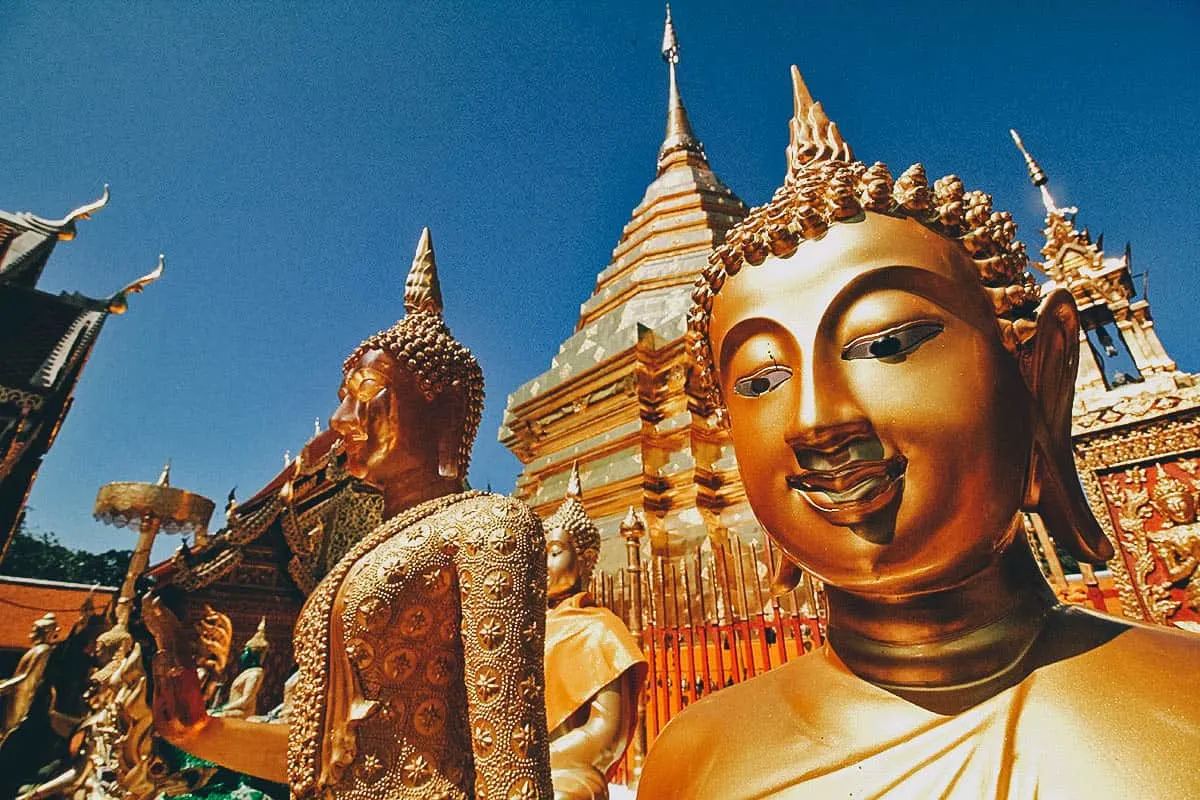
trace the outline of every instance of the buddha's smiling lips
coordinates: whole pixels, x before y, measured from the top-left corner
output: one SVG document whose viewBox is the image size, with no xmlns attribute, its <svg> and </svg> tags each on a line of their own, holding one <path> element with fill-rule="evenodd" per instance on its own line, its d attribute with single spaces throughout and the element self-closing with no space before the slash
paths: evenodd
<svg viewBox="0 0 1200 800">
<path fill-rule="evenodd" d="M 835 470 L 803 470 L 786 478 L 789 488 L 798 491 L 813 508 L 829 516 L 834 524 L 854 524 L 887 507 L 898 495 L 907 465 L 907 459 L 900 453 L 886 460 L 857 461 Z"/>
</svg>

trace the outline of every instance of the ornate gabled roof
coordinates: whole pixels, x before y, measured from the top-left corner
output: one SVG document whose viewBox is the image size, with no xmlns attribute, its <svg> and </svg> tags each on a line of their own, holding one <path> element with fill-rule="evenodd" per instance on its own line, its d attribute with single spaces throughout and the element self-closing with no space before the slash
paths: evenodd
<svg viewBox="0 0 1200 800">
<path fill-rule="evenodd" d="M 181 548 L 169 559 L 151 568 L 150 572 L 160 585 L 174 585 L 186 591 L 197 591 L 230 574 L 246 557 L 246 551 L 273 536 L 282 541 L 285 552 L 280 552 L 278 568 L 289 575 L 302 593 L 307 594 L 323 576 L 325 569 L 335 563 L 357 538 L 382 522 L 382 498 L 378 492 L 352 478 L 343 468 L 344 455 L 336 445 L 340 437 L 333 430 L 318 432 L 292 461 L 250 499 L 228 511 L 226 526 L 192 549 Z"/>
</svg>

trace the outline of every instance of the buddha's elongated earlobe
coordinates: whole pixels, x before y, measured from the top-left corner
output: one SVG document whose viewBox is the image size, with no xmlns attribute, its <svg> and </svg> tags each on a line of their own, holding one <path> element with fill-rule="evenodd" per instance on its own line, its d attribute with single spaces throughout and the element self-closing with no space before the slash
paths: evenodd
<svg viewBox="0 0 1200 800">
<path fill-rule="evenodd" d="M 1079 319 L 1073 298 L 1067 291 L 1059 288 L 1042 301 L 1037 313 L 1037 331 L 1024 351 L 1018 354 L 1021 372 L 1034 400 L 1035 430 L 1024 502 L 1025 509 L 1040 513 L 1052 534 L 1079 560 L 1101 565 L 1113 556 L 1114 549 L 1094 517 L 1076 475 L 1071 439 L 1071 415 L 1079 352 Z"/>
</svg>

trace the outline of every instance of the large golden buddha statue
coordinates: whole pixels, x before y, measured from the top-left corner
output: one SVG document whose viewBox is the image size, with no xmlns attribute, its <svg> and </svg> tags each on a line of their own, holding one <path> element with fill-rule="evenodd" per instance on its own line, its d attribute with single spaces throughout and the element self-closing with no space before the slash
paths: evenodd
<svg viewBox="0 0 1200 800">
<path fill-rule="evenodd" d="M 608 777 L 630 743 L 637 723 L 637 701 L 646 673 L 647 663 L 634 637 L 622 621 L 608 609 L 597 605 L 586 589 L 599 555 L 601 535 L 582 505 L 582 487 L 577 465 L 573 465 L 568 481 L 566 498 L 558 510 L 545 521 L 548 598 L 546 630 L 546 700 L 553 787 L 555 800 L 605 800 L 608 796 Z"/>
<path fill-rule="evenodd" d="M 1040 573 L 1022 531 L 1022 512 L 1040 513 L 1052 534 L 1080 560 L 1100 564 L 1113 553 L 1086 504 L 1076 477 L 1069 435 L 1079 342 L 1078 316 L 1070 295 L 1061 289 L 1039 296 L 1009 214 L 993 212 L 989 197 L 948 176 L 930 185 L 920 164 L 894 179 L 884 165 L 859 163 L 793 68 L 795 104 L 785 185 L 727 235 L 697 287 L 689 323 L 699 379 L 715 407 L 725 409 L 749 502 L 766 531 L 789 559 L 778 575 L 785 586 L 799 564 L 826 583 L 828 643 L 812 653 L 689 707 L 669 724 L 651 750 L 639 791 L 648 800 L 679 798 L 1079 798 L 1180 797 L 1196 795 L 1196 759 L 1200 746 L 1200 638 L 1060 605 Z"/>
<path fill-rule="evenodd" d="M 526 507 L 508 498 L 462 489 L 483 400 L 482 373 L 473 355 L 453 338 L 445 324 L 429 230 L 424 231 L 405 288 L 406 317 L 363 342 L 345 362 L 339 405 L 329 424 L 341 437 L 349 471 L 382 491 L 386 522 L 352 547 L 310 595 L 296 626 L 297 677 L 285 723 L 207 715 L 177 639 L 177 624 L 159 603 L 146 604 L 145 618 L 161 647 L 155 659 L 155 718 L 159 734 L 198 757 L 246 774 L 289 784 L 294 799 L 492 798 L 529 800 L 551 797 L 543 688 L 545 589 L 544 544 L 540 522 Z"/>
</svg>

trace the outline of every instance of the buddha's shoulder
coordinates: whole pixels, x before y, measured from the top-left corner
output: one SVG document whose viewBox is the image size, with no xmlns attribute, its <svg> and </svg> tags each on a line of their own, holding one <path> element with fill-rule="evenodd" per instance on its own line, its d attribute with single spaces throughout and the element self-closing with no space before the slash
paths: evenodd
<svg viewBox="0 0 1200 800">
<path fill-rule="evenodd" d="M 1172 706 L 1185 696 L 1200 703 L 1200 682 L 1176 680 L 1179 674 L 1193 674 L 1200 669 L 1200 636 L 1174 628 L 1147 625 L 1129 620 L 1077 610 L 1068 610 L 1061 626 L 1068 638 L 1073 633 L 1083 641 L 1095 636 L 1095 643 L 1085 651 L 1043 668 L 1042 683 L 1092 689 L 1079 695 L 1095 696 L 1097 692 L 1126 698 L 1132 703 L 1154 703 L 1154 697 L 1170 698 Z"/>
<path fill-rule="evenodd" d="M 686 743 L 689 750 L 696 748 L 707 738 L 718 738 L 724 741 L 736 738 L 739 732 L 753 733 L 756 737 L 760 736 L 764 725 L 778 724 L 790 728 L 789 715 L 781 712 L 792 705 L 788 700 L 799 689 L 826 682 L 830 671 L 825 655 L 818 650 L 749 680 L 726 687 L 691 705 L 673 718 L 656 741 L 655 747 L 665 740 L 664 748 L 674 740 L 678 744 Z M 764 709 L 772 709 L 772 714 L 764 714 Z"/>
<path fill-rule="evenodd" d="M 433 515 L 431 521 L 454 523 L 467 526 L 492 525 L 506 525 L 524 529 L 531 528 L 540 529 L 540 522 L 537 516 L 527 505 L 512 497 L 484 492 L 465 493 L 461 498 Z"/>
</svg>

